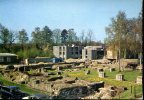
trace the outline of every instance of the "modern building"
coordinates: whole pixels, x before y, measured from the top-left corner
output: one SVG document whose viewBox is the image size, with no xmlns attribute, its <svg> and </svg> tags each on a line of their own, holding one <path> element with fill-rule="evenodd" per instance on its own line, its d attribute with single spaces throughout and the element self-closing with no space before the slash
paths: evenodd
<svg viewBox="0 0 144 100">
<path fill-rule="evenodd" d="M 81 46 L 53 46 L 53 53 L 55 57 L 60 58 L 66 59 L 71 58 L 75 59 L 82 58 L 82 49 L 85 47 Z"/>
<path fill-rule="evenodd" d="M 102 59 L 104 56 L 104 47 L 102 46 L 88 46 L 84 47 L 84 49 L 82 51 L 82 59 L 94 60 L 98 59 Z"/>
<path fill-rule="evenodd" d="M 17 57 L 19 57 L 15 54 L 7 53 L 0 53 L 0 64 L 6 64 L 17 63 L 18 61 Z"/>
</svg>

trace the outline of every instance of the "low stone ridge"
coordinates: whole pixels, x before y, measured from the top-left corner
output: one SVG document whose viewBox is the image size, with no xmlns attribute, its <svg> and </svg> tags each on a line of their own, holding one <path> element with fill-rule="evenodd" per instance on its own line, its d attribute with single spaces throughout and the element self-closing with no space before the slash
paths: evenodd
<svg viewBox="0 0 144 100">
<path fill-rule="evenodd" d="M 92 83 L 87 86 L 89 86 L 93 89 L 95 90 L 93 91 L 99 91 L 99 87 L 100 88 L 104 87 L 104 82 L 102 81 L 100 82 Z"/>
<path fill-rule="evenodd" d="M 48 72 L 48 75 L 56 75 L 56 73 L 54 72 Z"/>
<path fill-rule="evenodd" d="M 59 77 L 53 77 L 47 80 L 50 81 L 55 81 L 59 79 L 60 79 L 64 78 L 61 76 L 57 76 Z"/>
</svg>

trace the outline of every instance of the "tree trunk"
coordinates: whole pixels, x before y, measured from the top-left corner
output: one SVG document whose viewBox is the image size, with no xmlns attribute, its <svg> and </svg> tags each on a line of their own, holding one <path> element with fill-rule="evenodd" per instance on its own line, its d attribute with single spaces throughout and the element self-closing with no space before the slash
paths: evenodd
<svg viewBox="0 0 144 100">
<path fill-rule="evenodd" d="M 124 53 L 124 57 L 126 60 L 127 56 L 127 50 L 125 48 Z"/>
</svg>

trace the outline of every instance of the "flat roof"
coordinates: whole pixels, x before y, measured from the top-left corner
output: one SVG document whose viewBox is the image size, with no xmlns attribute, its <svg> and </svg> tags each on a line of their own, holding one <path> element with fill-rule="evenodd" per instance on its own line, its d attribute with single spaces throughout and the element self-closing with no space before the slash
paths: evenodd
<svg viewBox="0 0 144 100">
<path fill-rule="evenodd" d="M 83 46 L 76 46 L 78 45 L 73 46 L 69 46 L 63 45 L 65 46 L 62 45 L 60 46 L 52 46 L 55 47 L 85 47 Z"/>
<path fill-rule="evenodd" d="M 18 56 L 16 54 L 8 53 L 0 53 L 0 56 Z"/>
</svg>

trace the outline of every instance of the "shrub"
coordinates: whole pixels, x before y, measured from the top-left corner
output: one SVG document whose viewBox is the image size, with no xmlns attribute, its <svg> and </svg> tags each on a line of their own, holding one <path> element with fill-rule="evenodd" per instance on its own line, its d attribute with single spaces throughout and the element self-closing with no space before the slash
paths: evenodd
<svg viewBox="0 0 144 100">
<path fill-rule="evenodd" d="M 14 66 L 12 65 L 7 65 L 6 68 L 6 70 L 14 69 Z"/>
</svg>

